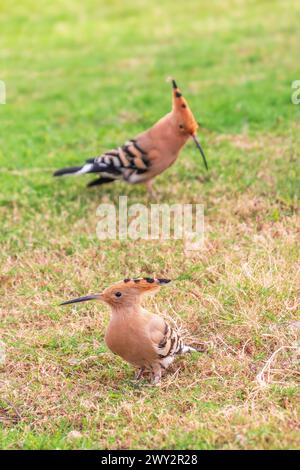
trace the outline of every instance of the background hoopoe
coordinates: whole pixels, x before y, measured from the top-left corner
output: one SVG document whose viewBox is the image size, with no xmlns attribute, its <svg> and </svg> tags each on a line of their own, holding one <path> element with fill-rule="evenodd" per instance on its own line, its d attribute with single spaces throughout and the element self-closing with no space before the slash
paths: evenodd
<svg viewBox="0 0 300 470">
<path fill-rule="evenodd" d="M 111 319 L 105 337 L 106 344 L 112 352 L 120 356 L 126 361 L 138 368 L 136 378 L 140 379 L 144 371 L 150 371 L 152 376 L 152 383 L 156 384 L 160 382 L 162 374 L 174 360 L 175 356 L 197 350 L 185 344 L 177 331 L 170 326 L 163 318 L 144 309 L 141 305 L 141 298 L 143 294 L 153 292 L 159 289 L 161 285 L 169 283 L 169 279 L 137 278 L 135 279 L 125 279 L 105 289 L 102 293 L 90 295 L 73 299 L 62 303 L 63 305 L 97 299 L 106 302 L 111 308 Z"/>
<path fill-rule="evenodd" d="M 87 160 L 83 166 L 79 166 L 61 169 L 55 172 L 53 176 L 60 176 L 70 174 L 79 175 L 87 173 L 100 173 L 101 177 L 89 183 L 88 186 L 94 186 L 112 182 L 116 180 L 123 180 L 129 183 L 145 183 L 150 194 L 152 194 L 152 182 L 153 178 L 161 173 L 174 163 L 181 149 L 189 138 L 192 137 L 196 144 L 202 156 L 206 169 L 208 168 L 205 156 L 196 134 L 198 127 L 199 127 L 186 101 L 182 95 L 174 80 L 172 80 L 173 90 L 173 102 L 172 111 L 159 120 L 154 126 L 128 141 L 121 147 L 110 150 L 99 156 Z"/>
</svg>

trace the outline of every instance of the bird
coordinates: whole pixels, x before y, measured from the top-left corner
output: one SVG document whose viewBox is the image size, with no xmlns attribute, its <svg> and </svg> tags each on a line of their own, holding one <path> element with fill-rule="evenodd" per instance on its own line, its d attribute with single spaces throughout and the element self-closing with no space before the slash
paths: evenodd
<svg viewBox="0 0 300 470">
<path fill-rule="evenodd" d="M 135 380 L 140 380 L 146 373 L 150 374 L 152 385 L 159 385 L 163 374 L 178 355 L 201 350 L 186 344 L 177 329 L 173 327 L 163 318 L 156 314 L 152 314 L 142 307 L 142 299 L 145 294 L 154 293 L 163 286 L 169 283 L 170 279 L 160 278 L 127 278 L 104 289 L 101 293 L 84 296 L 62 302 L 60 305 L 66 305 L 93 300 L 102 301 L 109 305 L 111 312 L 110 321 L 105 336 L 105 343 L 111 351 L 125 360 L 136 368 Z"/>
<path fill-rule="evenodd" d="M 153 187 L 153 179 L 163 172 L 175 162 L 182 148 L 188 140 L 192 138 L 201 154 L 207 171 L 208 165 L 204 152 L 197 136 L 199 125 L 175 81 L 172 78 L 172 110 L 158 121 L 152 127 L 129 140 L 123 145 L 107 151 L 100 155 L 89 159 L 82 165 L 60 169 L 54 172 L 53 176 L 92 174 L 96 172 L 100 176 L 88 183 L 88 187 L 110 183 L 119 179 L 131 184 L 144 183 L 150 196 L 156 196 Z"/>
</svg>

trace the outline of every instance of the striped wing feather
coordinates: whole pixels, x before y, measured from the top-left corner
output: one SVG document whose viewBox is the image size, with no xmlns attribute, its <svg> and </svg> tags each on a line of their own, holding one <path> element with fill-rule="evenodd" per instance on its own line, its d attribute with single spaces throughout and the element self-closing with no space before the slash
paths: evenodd
<svg viewBox="0 0 300 470">
<path fill-rule="evenodd" d="M 164 320 L 155 315 L 151 323 L 151 338 L 153 342 L 159 358 L 162 359 L 174 356 L 174 355 L 179 354 L 183 351 L 184 345 L 183 341 L 178 332 L 173 328 Z"/>
<path fill-rule="evenodd" d="M 92 172 L 98 172 L 105 173 L 105 175 L 111 175 L 112 178 L 124 177 L 124 179 L 130 179 L 131 174 L 143 174 L 150 168 L 149 160 L 147 155 L 135 140 L 130 140 L 121 147 L 109 151 L 93 159 L 88 160 L 87 163 L 95 163 Z"/>
</svg>

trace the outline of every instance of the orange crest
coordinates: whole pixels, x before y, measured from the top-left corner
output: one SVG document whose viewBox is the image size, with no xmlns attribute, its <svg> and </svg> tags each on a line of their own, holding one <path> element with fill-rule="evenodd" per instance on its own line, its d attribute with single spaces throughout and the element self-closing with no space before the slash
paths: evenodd
<svg viewBox="0 0 300 470">
<path fill-rule="evenodd" d="M 198 128 L 198 124 L 191 110 L 188 105 L 186 100 L 183 96 L 175 81 L 176 80 L 172 80 L 173 92 L 173 111 L 180 116 L 180 120 L 182 121 L 183 129 L 191 135 L 196 134 Z"/>
<path fill-rule="evenodd" d="M 131 278 L 133 279 L 128 278 L 113 285 L 106 290 L 115 290 L 119 289 L 122 291 L 132 289 L 139 291 L 142 293 L 156 289 L 165 284 L 170 283 L 170 279 L 154 278 L 146 277 L 148 278 Z"/>
</svg>

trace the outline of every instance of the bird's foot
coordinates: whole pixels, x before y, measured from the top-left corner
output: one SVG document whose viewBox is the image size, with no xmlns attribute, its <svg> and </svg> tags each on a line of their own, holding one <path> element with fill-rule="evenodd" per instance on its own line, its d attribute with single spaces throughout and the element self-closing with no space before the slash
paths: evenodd
<svg viewBox="0 0 300 470">
<path fill-rule="evenodd" d="M 159 201 L 159 193 L 155 191 L 150 191 L 152 192 L 148 192 L 148 199 L 151 201 L 155 201 L 155 202 Z"/>
<path fill-rule="evenodd" d="M 135 379 L 136 381 L 140 380 L 143 376 L 143 374 L 145 370 L 145 368 L 141 367 L 143 368 L 139 368 L 136 372 L 135 375 Z"/>
<path fill-rule="evenodd" d="M 148 198 L 151 200 L 153 200 L 157 201 L 159 196 L 159 195 L 153 188 L 153 180 L 152 180 L 145 182 L 148 194 Z"/>
<path fill-rule="evenodd" d="M 152 377 L 151 384 L 156 386 L 160 386 L 161 382 L 162 372 L 161 368 L 159 366 L 159 370 L 157 367 L 157 369 L 155 368 L 152 374 Z"/>
<path fill-rule="evenodd" d="M 156 376 L 152 379 L 151 384 L 157 387 L 160 387 L 161 385 L 161 376 Z"/>
</svg>

